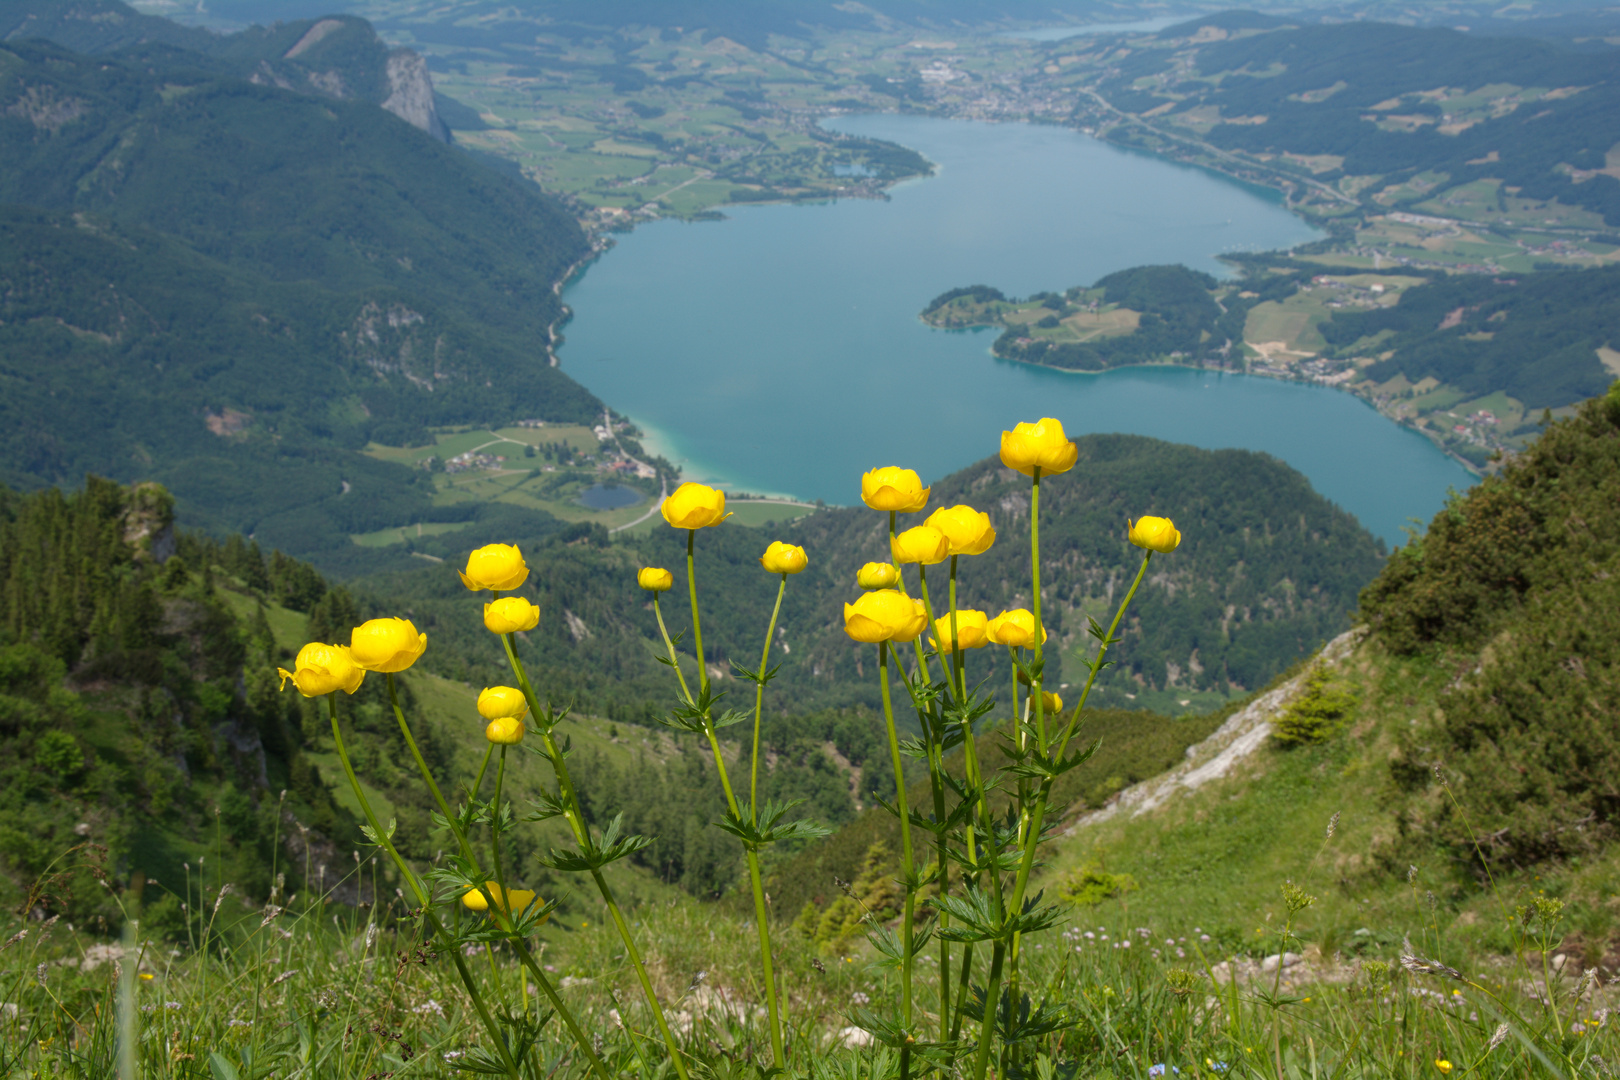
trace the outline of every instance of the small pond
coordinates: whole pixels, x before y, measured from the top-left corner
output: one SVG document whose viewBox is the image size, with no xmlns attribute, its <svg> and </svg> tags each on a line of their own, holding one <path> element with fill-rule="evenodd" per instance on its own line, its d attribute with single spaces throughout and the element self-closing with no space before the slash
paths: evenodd
<svg viewBox="0 0 1620 1080">
<path fill-rule="evenodd" d="M 596 484 L 581 492 L 578 499 L 580 503 L 593 510 L 616 510 L 631 506 L 642 501 L 645 497 L 642 493 L 631 488 L 615 484 Z"/>
</svg>

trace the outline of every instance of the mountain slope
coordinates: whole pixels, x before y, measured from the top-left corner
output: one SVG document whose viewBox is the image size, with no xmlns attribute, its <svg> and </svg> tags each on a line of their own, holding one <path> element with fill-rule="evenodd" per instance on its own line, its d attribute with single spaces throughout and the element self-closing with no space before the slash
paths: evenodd
<svg viewBox="0 0 1620 1080">
<path fill-rule="evenodd" d="M 1119 657 L 1123 670 L 1099 703 L 1114 708 L 1142 704 L 1179 712 L 1181 700 L 1212 704 L 1265 682 L 1347 626 L 1357 590 L 1378 572 L 1381 546 L 1348 515 L 1314 493 L 1301 475 L 1274 459 L 1245 451 L 1205 451 L 1133 436 L 1087 436 L 1076 469 L 1043 484 L 1044 615 L 1057 644 L 1047 679 L 1072 679 L 1087 614 L 1105 618 L 1138 565 L 1138 552 L 1124 540 L 1126 518 L 1152 512 L 1175 518 L 1186 539 L 1141 588 Z M 729 678 L 730 662 L 756 667 L 778 583 L 756 561 L 773 538 L 806 546 L 811 566 L 789 581 L 771 662 L 783 665 L 771 692 L 779 710 L 877 703 L 872 650 L 854 647 L 842 631 L 842 605 L 856 595 L 852 575 L 864 561 L 886 558 L 887 516 L 860 507 L 824 511 L 775 530 L 725 525 L 698 534 L 697 559 L 707 657 L 723 688 L 744 689 Z M 662 602 L 673 632 L 689 622 L 683 579 L 685 535 L 660 524 L 651 534 L 614 541 L 581 525 L 539 536 L 477 527 L 414 541 L 416 551 L 459 565 L 470 548 L 492 541 L 521 543 L 534 570 L 522 589 L 544 612 L 531 636 L 547 692 L 619 718 L 648 720 L 673 689 L 652 656 L 662 648 L 647 598 L 635 585 L 635 568 L 658 564 L 674 571 L 678 586 Z M 990 611 L 1029 605 L 1024 527 L 1029 509 L 1028 483 L 990 459 L 935 483 L 930 507 L 966 502 L 987 512 L 1003 537 L 986 555 L 960 560 L 961 603 Z M 502 660 L 449 566 L 364 580 L 363 590 L 409 603 L 427 632 L 458 642 L 456 678 L 495 678 Z M 970 678 L 982 677 L 1006 659 L 988 648 L 969 655 Z M 945 605 L 947 565 L 929 573 L 934 604 Z"/>
<path fill-rule="evenodd" d="M 210 58 L 160 47 L 139 56 L 90 58 L 39 42 L 0 45 L 0 166 L 1 244 L 0 411 L 6 436 L 0 474 L 21 487 L 75 483 L 88 471 L 127 481 L 160 476 L 173 488 L 189 520 L 221 530 L 261 531 L 268 545 L 338 563 L 355 556 L 347 534 L 429 515 L 431 493 L 404 467 L 381 464 L 355 452 L 372 439 L 393 443 L 425 439 L 424 425 L 542 419 L 581 421 L 600 417 L 601 403 L 549 363 L 545 342 L 562 308 L 552 286 L 586 251 L 584 236 L 564 209 L 525 182 L 504 177 L 366 102 L 311 97 L 222 75 Z M 82 417 L 93 404 L 100 422 L 87 428 Z"/>
</svg>

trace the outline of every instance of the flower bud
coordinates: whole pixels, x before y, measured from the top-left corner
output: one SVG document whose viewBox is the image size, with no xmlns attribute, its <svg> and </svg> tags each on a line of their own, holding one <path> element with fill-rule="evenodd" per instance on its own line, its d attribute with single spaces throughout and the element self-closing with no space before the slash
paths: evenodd
<svg viewBox="0 0 1620 1080">
<path fill-rule="evenodd" d="M 872 509 L 902 512 L 915 512 L 925 508 L 932 488 L 923 486 L 917 473 L 913 470 L 889 466 L 869 471 L 862 476 L 862 501 Z"/>
<path fill-rule="evenodd" d="M 1046 476 L 1069 471 L 1077 461 L 1078 447 L 1068 439 L 1060 421 L 1049 417 L 1034 423 L 1018 422 L 1012 431 L 1003 431 L 1000 452 L 1001 461 L 1007 467 L 1033 477 L 1036 467 Z"/>
<path fill-rule="evenodd" d="M 673 575 L 668 569 L 650 568 L 642 568 L 637 575 L 638 586 L 647 591 L 658 592 L 671 590 L 673 583 Z"/>
<path fill-rule="evenodd" d="M 661 511 L 665 519 L 673 528 L 696 529 L 717 525 L 730 516 L 725 510 L 725 494 L 721 491 L 695 482 L 686 482 L 666 498 L 661 507 Z"/>
<path fill-rule="evenodd" d="M 933 527 L 945 535 L 949 543 L 949 554 L 953 556 L 982 554 L 989 549 L 996 539 L 996 532 L 990 521 L 988 514 L 963 505 L 936 510 L 925 520 L 925 524 Z"/>
<path fill-rule="evenodd" d="M 509 591 L 518 587 L 527 579 L 529 571 L 517 546 L 502 544 L 490 544 L 473 551 L 468 557 L 465 571 L 458 574 L 467 589 L 475 591 L 486 589 L 501 591 Z"/>
<path fill-rule="evenodd" d="M 900 584 L 900 574 L 898 569 L 890 563 L 868 562 L 857 572 L 857 584 L 864 590 L 891 589 Z"/>
<path fill-rule="evenodd" d="M 525 598 L 509 595 L 484 605 L 484 624 L 492 633 L 503 634 L 532 630 L 538 625 L 540 609 Z"/>
<path fill-rule="evenodd" d="M 771 544 L 759 560 L 761 566 L 771 573 L 795 574 L 806 568 L 808 561 L 804 548 L 777 541 Z"/>
<path fill-rule="evenodd" d="M 871 643 L 887 641 L 910 642 L 926 627 L 927 620 L 921 602 L 907 597 L 895 590 L 878 590 L 865 593 L 852 604 L 844 604 L 845 629 L 848 636 L 857 641 Z"/>
<path fill-rule="evenodd" d="M 1013 609 L 1000 614 L 988 622 L 986 633 L 988 640 L 1011 647 L 1025 648 L 1035 646 L 1035 624 L 1033 614 L 1026 609 Z M 1040 638 L 1043 644 L 1047 636 L 1042 627 Z"/>
<path fill-rule="evenodd" d="M 1062 712 L 1063 700 L 1059 694 L 1043 691 L 1041 695 L 1045 715 L 1056 715 Z"/>
<path fill-rule="evenodd" d="M 356 663 L 348 646 L 330 645 L 316 642 L 307 644 L 297 654 L 294 671 L 278 668 L 283 690 L 288 679 L 292 680 L 299 693 L 310 698 L 327 695 L 340 689 L 352 695 L 362 682 L 366 670 Z"/>
<path fill-rule="evenodd" d="M 964 649 L 979 648 L 989 643 L 986 636 L 987 618 L 984 612 L 970 609 L 958 609 L 955 614 L 955 643 Z M 935 620 L 931 642 L 941 654 L 953 653 L 951 615 L 947 613 Z"/>
<path fill-rule="evenodd" d="M 477 709 L 480 715 L 487 720 L 494 720 L 500 718 L 522 718 L 527 711 L 528 703 L 521 690 L 507 686 L 486 687 L 480 694 L 477 700 Z"/>
<path fill-rule="evenodd" d="M 1174 550 L 1180 543 L 1181 535 L 1168 518 L 1146 516 L 1131 524 L 1128 519 L 1130 542 L 1137 546 L 1149 550 L 1166 554 Z"/>
<path fill-rule="evenodd" d="M 503 745 L 515 745 L 521 742 L 526 732 L 525 726 L 522 720 L 515 717 L 500 717 L 489 722 L 485 732 L 487 740 L 492 744 Z"/>
<path fill-rule="evenodd" d="M 949 556 L 949 542 L 943 533 L 930 525 L 921 525 L 900 533 L 891 539 L 891 552 L 897 563 L 931 565 L 944 561 Z"/>
<path fill-rule="evenodd" d="M 368 621 L 352 631 L 350 650 L 355 662 L 367 670 L 382 673 L 393 673 L 406 670 L 425 652 L 427 637 L 418 632 L 411 621 L 398 618 L 381 618 Z"/>
</svg>

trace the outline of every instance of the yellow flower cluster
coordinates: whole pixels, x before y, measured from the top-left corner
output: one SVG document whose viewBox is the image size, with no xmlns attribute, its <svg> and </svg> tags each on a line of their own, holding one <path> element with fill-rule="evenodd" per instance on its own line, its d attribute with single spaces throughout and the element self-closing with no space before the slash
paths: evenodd
<svg viewBox="0 0 1620 1080">
<path fill-rule="evenodd" d="M 383 618 L 371 620 L 353 629 L 349 646 L 313 642 L 303 646 L 297 655 L 294 671 L 278 668 L 283 690 L 289 678 L 301 694 L 310 698 L 322 696 L 341 690 L 349 694 L 355 693 L 367 672 L 394 673 L 408 669 L 425 651 L 427 640 L 408 619 Z"/>
</svg>

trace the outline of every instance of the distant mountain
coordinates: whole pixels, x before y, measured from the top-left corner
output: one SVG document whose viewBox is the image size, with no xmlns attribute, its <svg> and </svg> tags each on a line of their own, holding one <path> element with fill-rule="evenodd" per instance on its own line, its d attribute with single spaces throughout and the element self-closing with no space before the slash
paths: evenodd
<svg viewBox="0 0 1620 1080">
<path fill-rule="evenodd" d="M 1099 88 L 1112 105 L 1138 116 L 1151 112 L 1159 124 L 1184 127 L 1217 147 L 1257 154 L 1342 157 L 1342 164 L 1314 178 L 1322 183 L 1363 176 L 1386 188 L 1422 173 L 1429 200 L 1479 179 L 1496 179 L 1527 199 L 1551 200 L 1596 211 L 1612 225 L 1620 224 L 1620 184 L 1607 155 L 1620 140 L 1620 49 L 1594 43 L 1582 48 L 1531 38 L 1468 34 L 1455 29 L 1362 22 L 1313 26 L 1241 11 L 1193 19 L 1156 34 L 1161 47 L 1128 50 L 1114 62 Z"/>
<path fill-rule="evenodd" d="M 12 485 L 77 484 L 88 470 L 124 481 L 162 477 L 191 523 L 258 534 L 267 545 L 306 555 L 347 556 L 349 532 L 421 517 L 432 494 L 407 468 L 376 463 L 355 452 L 372 439 L 396 443 L 425 437 L 424 425 L 540 418 L 579 421 L 601 416 L 601 403 L 549 363 L 546 342 L 563 309 L 553 286 L 588 248 L 570 213 L 526 181 L 507 177 L 399 120 L 368 100 L 315 95 L 241 77 L 219 54 L 252 45 L 224 37 L 209 56 L 151 40 L 96 58 L 37 41 L 0 45 L 0 242 L 0 477 Z M 347 21 L 322 44 L 363 43 Z"/>
<path fill-rule="evenodd" d="M 371 101 L 442 141 L 450 141 L 449 129 L 437 115 L 431 82 L 423 58 L 410 49 L 388 47 L 365 20 L 346 15 L 254 26 L 234 35 L 221 35 L 143 14 L 117 0 L 16 0 L 0 13 L 0 41 L 47 40 L 81 53 L 101 54 L 153 46 L 178 48 L 215 58 L 221 68 L 258 84 L 341 99 Z"/>
</svg>

